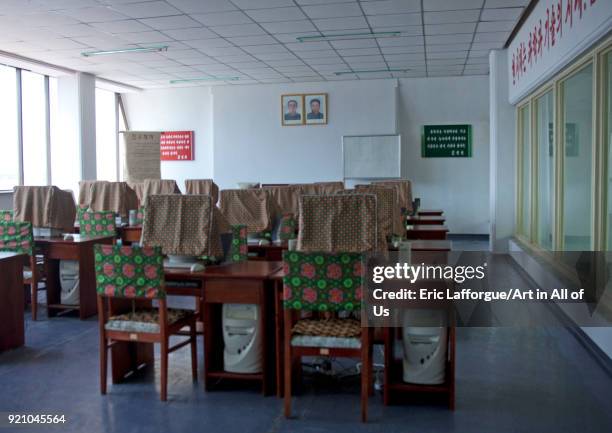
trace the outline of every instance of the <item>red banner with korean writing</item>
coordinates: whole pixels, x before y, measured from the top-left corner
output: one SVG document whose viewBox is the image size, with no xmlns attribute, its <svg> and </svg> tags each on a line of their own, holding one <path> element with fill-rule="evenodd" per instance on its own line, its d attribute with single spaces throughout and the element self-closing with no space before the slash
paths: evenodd
<svg viewBox="0 0 612 433">
<path fill-rule="evenodd" d="M 169 131 L 167 132 L 161 132 L 160 141 L 160 159 L 163 161 L 189 161 L 194 160 L 194 139 L 193 131 Z"/>
</svg>

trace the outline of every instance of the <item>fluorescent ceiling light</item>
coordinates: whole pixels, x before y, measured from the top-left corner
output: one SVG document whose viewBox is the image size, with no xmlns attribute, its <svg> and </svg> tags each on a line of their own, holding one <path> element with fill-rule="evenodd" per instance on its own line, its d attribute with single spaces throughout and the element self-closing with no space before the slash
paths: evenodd
<svg viewBox="0 0 612 433">
<path fill-rule="evenodd" d="M 334 34 L 325 35 L 305 36 L 300 36 L 296 38 L 297 41 L 302 42 L 325 41 L 350 40 L 357 39 L 387 38 L 390 37 L 399 37 L 402 33 L 398 31 L 391 31 L 389 32 L 362 32 L 356 33 Z"/>
<path fill-rule="evenodd" d="M 405 73 L 411 70 L 409 69 L 404 68 L 402 69 L 387 69 L 369 70 L 365 70 L 343 71 L 335 72 L 333 73 L 337 76 L 352 74 L 356 74 L 379 73 Z"/>
<path fill-rule="evenodd" d="M 126 53 L 131 53 L 154 52 L 158 52 L 167 51 L 168 46 L 151 46 L 147 47 L 140 47 L 119 49 L 100 51 L 94 51 L 82 52 L 81 55 L 87 57 L 102 55 L 106 55 Z"/>
<path fill-rule="evenodd" d="M 236 81 L 240 79 L 239 77 L 204 77 L 200 78 L 182 79 L 170 80 L 169 82 L 170 84 L 174 84 L 194 82 L 201 82 L 205 81 L 209 82 L 214 81 Z"/>
</svg>

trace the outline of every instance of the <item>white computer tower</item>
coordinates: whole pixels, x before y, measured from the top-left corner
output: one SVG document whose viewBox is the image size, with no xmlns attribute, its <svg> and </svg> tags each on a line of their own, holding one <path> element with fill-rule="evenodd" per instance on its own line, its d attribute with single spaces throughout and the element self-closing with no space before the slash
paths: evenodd
<svg viewBox="0 0 612 433">
<path fill-rule="evenodd" d="M 404 312 L 402 332 L 403 360 L 403 381 L 409 383 L 431 385 L 438 385 L 444 383 L 446 369 L 448 332 L 446 322 L 446 312 L 441 310 L 419 309 L 411 309 Z"/>
<path fill-rule="evenodd" d="M 260 373 L 263 369 L 263 350 L 261 330 L 261 314 L 257 305 L 247 304 L 223 304 L 222 309 L 222 323 L 224 343 L 224 370 L 229 372 L 240 373 Z"/>
<path fill-rule="evenodd" d="M 60 260 L 60 268 L 59 270 L 60 274 L 61 296 L 60 294 L 61 303 L 67 305 L 78 305 L 80 300 L 79 295 L 79 263 L 75 260 Z"/>
</svg>

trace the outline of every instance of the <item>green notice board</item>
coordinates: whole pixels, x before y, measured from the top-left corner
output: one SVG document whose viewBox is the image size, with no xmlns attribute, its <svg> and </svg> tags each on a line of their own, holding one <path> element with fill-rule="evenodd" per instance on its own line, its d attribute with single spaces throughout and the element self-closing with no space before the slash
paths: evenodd
<svg viewBox="0 0 612 433">
<path fill-rule="evenodd" d="M 424 125 L 422 128 L 422 157 L 472 157 L 472 129 L 471 125 L 464 124 L 462 125 Z"/>
</svg>

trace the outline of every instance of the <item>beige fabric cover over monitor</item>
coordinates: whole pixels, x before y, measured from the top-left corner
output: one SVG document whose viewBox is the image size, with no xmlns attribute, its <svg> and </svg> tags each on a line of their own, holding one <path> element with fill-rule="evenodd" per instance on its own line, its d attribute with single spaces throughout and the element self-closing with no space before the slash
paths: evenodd
<svg viewBox="0 0 612 433">
<path fill-rule="evenodd" d="M 78 205 L 88 206 L 91 201 L 91 186 L 99 182 L 95 180 L 79 180 L 79 186 Z"/>
<path fill-rule="evenodd" d="M 227 220 L 229 224 L 234 225 L 242 224 L 246 225 L 249 233 L 260 233 L 270 229 L 273 215 L 273 207 L 269 195 L 265 189 L 231 189 L 220 191 L 220 210 Z"/>
<path fill-rule="evenodd" d="M 273 205 L 275 206 L 275 215 L 279 216 L 283 214 L 289 213 L 297 215 L 299 211 L 299 197 L 301 193 L 300 187 L 296 186 L 270 186 L 261 188 L 267 192 Z"/>
<path fill-rule="evenodd" d="M 218 202 L 219 194 L 219 189 L 212 179 L 189 179 L 185 180 L 186 194 L 198 194 L 209 195 L 212 197 L 214 205 Z"/>
<path fill-rule="evenodd" d="M 146 200 L 145 205 L 146 210 L 144 218 L 142 233 L 142 244 L 148 246 L 161 246 L 164 254 L 194 256 L 213 256 L 220 253 L 214 250 L 219 249 L 220 239 L 214 239 L 220 237 L 213 230 L 213 218 L 214 207 L 211 197 L 206 195 L 184 195 L 168 194 L 166 195 L 149 195 Z"/>
<path fill-rule="evenodd" d="M 146 179 L 161 179 L 160 148 L 160 132 L 133 131 L 123 132 L 123 137 L 125 141 L 125 159 L 124 178 L 129 182 L 140 182 Z"/>
<path fill-rule="evenodd" d="M 301 197 L 300 202 L 299 231 L 297 249 L 306 252 L 360 252 L 374 251 L 378 250 L 376 196 L 371 194 L 354 194 L 320 195 L 305 195 Z"/>
<path fill-rule="evenodd" d="M 150 195 L 158 195 L 177 194 L 181 194 L 181 192 L 177 185 L 175 180 L 151 179 L 144 179 L 142 189 L 140 200 L 141 205 L 142 204 L 146 203 L 146 198 Z"/>
<path fill-rule="evenodd" d="M 31 222 L 34 227 L 62 229 L 68 231 L 72 231 L 75 222 L 76 212 L 76 208 L 73 196 L 71 192 L 62 190 L 54 186 L 15 186 L 13 194 L 13 199 L 14 217 L 15 221 L 24 222 Z"/>
<path fill-rule="evenodd" d="M 384 186 L 391 186 L 397 189 L 398 193 L 399 204 L 400 208 L 404 209 L 409 212 L 413 211 L 412 210 L 412 201 L 411 182 L 407 180 L 389 180 L 385 181 L 376 181 L 372 183 L 374 184 Z"/>
<path fill-rule="evenodd" d="M 341 181 L 334 181 L 330 182 L 316 182 L 315 184 L 318 194 L 334 194 L 344 190 L 344 183 Z"/>
<path fill-rule="evenodd" d="M 92 211 L 112 211 L 118 214 L 122 217 L 128 217 L 129 211 L 138 209 L 138 198 L 135 191 L 125 182 L 114 182 L 100 181 L 96 182 L 86 181 L 89 186 L 89 191 L 83 191 L 83 185 L 80 185 L 80 192 L 86 196 L 89 200 L 82 199 L 80 194 L 79 204 L 88 206 Z"/>
<path fill-rule="evenodd" d="M 360 193 L 376 194 L 377 200 L 378 223 L 379 229 L 379 236 L 386 240 L 386 236 L 391 235 L 402 235 L 401 224 L 401 213 L 398 204 L 397 192 L 396 188 L 376 185 L 356 185 L 355 190 Z"/>
</svg>

